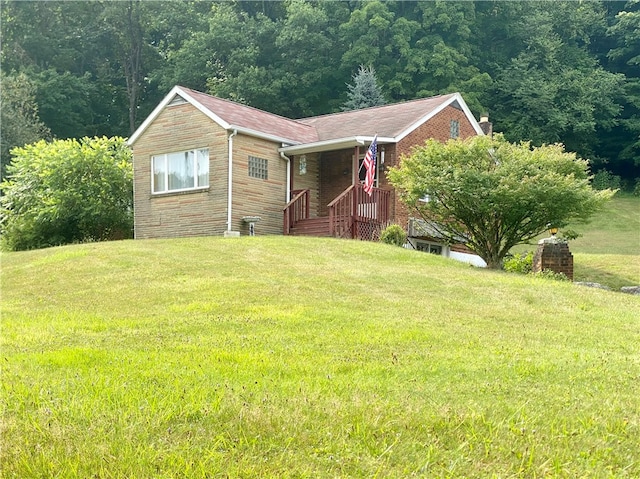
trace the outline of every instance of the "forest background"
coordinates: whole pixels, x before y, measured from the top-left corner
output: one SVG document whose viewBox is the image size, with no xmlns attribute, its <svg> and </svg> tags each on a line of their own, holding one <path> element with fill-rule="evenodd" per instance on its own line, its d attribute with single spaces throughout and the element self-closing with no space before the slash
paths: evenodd
<svg viewBox="0 0 640 479">
<path fill-rule="evenodd" d="M 607 170 L 632 186 L 640 175 L 640 1 L 428 1 L 227 1 L 6 1 L 1 1 L 2 164 L 10 161 L 9 149 L 44 138 L 77 138 L 85 136 L 129 136 L 176 83 L 291 118 L 338 112 L 347 99 L 348 87 L 361 65 L 373 67 L 387 103 L 459 91 L 477 117 L 488 112 L 495 131 L 502 131 L 509 141 L 530 140 L 535 144 L 559 142 L 591 161 L 593 171 Z"/>
</svg>

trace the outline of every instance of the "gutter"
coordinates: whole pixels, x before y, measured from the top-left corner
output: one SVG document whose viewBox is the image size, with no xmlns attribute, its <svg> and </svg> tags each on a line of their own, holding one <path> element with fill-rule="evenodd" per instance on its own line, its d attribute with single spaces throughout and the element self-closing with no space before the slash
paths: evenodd
<svg viewBox="0 0 640 479">
<path fill-rule="evenodd" d="M 280 154 L 281 158 L 287 162 L 286 171 L 287 171 L 286 178 L 286 195 L 285 204 L 291 200 L 291 187 L 290 189 L 291 181 L 291 159 L 285 155 L 283 151 L 280 150 Z"/>
<path fill-rule="evenodd" d="M 284 146 L 278 150 L 289 155 L 298 155 L 310 153 L 343 149 L 352 148 L 356 146 L 362 146 L 373 141 L 374 136 L 354 136 L 321 141 L 317 142 Z M 378 137 L 378 145 L 396 143 L 396 139 L 389 137 Z"/>
<path fill-rule="evenodd" d="M 227 231 L 232 231 L 232 192 L 233 170 L 233 138 L 238 132 L 236 128 L 228 137 L 228 204 L 227 227 Z"/>
</svg>

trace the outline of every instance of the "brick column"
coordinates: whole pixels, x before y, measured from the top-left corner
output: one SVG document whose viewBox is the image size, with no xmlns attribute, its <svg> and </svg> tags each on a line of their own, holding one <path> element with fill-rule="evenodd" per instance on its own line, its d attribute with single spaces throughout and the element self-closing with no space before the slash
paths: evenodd
<svg viewBox="0 0 640 479">
<path fill-rule="evenodd" d="M 557 240 L 555 237 L 544 239 L 539 242 L 537 250 L 534 255 L 532 268 L 534 272 L 540 272 L 548 270 L 558 273 L 563 273 L 573 282 L 573 257 L 566 242 Z"/>
</svg>

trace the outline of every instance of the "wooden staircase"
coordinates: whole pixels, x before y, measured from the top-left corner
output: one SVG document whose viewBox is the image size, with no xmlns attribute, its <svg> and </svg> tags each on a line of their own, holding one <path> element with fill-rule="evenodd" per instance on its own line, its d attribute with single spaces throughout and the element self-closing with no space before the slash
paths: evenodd
<svg viewBox="0 0 640 479">
<path fill-rule="evenodd" d="M 310 218 L 299 220 L 295 224 L 290 230 L 290 235 L 303 236 L 330 237 L 330 224 L 329 217 L 318 217 L 316 218 Z"/>
<path fill-rule="evenodd" d="M 325 217 L 310 217 L 310 190 L 298 190 L 293 192 L 293 197 L 283 210 L 283 234 L 288 235 L 332 237 L 356 239 L 374 241 L 378 240 L 382 229 L 389 224 L 390 191 L 374 188 L 371 196 L 365 193 L 361 184 L 357 184 L 349 187 L 328 205 L 329 215 Z"/>
</svg>

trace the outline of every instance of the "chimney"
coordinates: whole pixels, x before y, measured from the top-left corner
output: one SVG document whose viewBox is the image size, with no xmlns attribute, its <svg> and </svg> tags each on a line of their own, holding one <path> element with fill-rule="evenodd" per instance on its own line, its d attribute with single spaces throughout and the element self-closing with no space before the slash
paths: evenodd
<svg viewBox="0 0 640 479">
<path fill-rule="evenodd" d="M 488 113 L 483 113 L 480 118 L 479 125 L 484 133 L 486 135 L 492 137 L 493 135 L 493 129 L 492 124 L 489 120 Z"/>
</svg>

